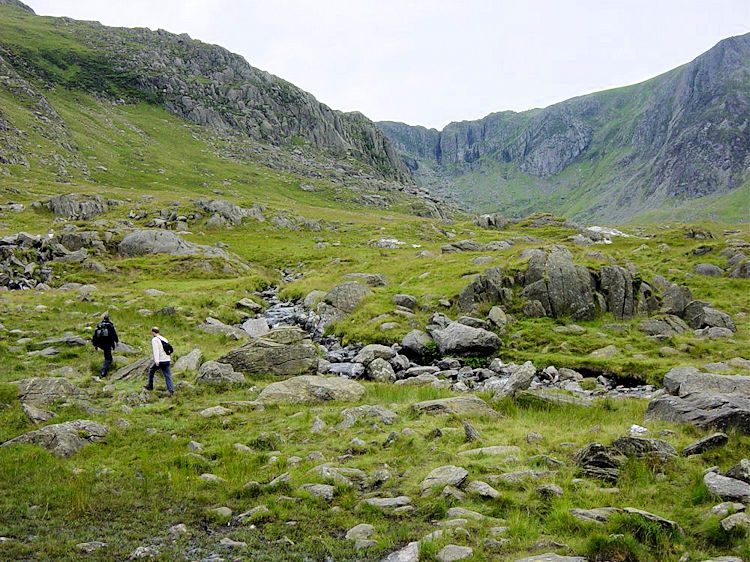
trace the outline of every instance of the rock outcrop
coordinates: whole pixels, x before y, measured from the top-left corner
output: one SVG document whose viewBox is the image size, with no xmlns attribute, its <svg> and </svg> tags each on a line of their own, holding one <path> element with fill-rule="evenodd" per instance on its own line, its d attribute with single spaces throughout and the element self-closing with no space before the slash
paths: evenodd
<svg viewBox="0 0 750 562">
<path fill-rule="evenodd" d="M 22 435 L 2 443 L 0 446 L 9 446 L 15 444 L 38 444 L 58 457 L 70 457 L 89 443 L 101 441 L 108 434 L 108 428 L 101 424 L 88 420 L 77 420 L 59 424 L 51 425 Z"/>
<path fill-rule="evenodd" d="M 263 389 L 257 399 L 260 403 L 283 403 L 308 404 L 329 401 L 356 401 L 364 394 L 365 388 L 358 383 L 344 378 L 312 376 L 307 375 L 292 378 L 282 381 L 269 384 Z"/>
<path fill-rule="evenodd" d="M 230 351 L 219 358 L 217 362 L 231 365 L 234 370 L 247 374 L 272 374 L 280 376 L 293 376 L 316 373 L 318 365 L 317 351 L 308 334 L 299 328 L 292 327 L 274 329 L 262 337 L 252 340 L 240 347 Z"/>
</svg>

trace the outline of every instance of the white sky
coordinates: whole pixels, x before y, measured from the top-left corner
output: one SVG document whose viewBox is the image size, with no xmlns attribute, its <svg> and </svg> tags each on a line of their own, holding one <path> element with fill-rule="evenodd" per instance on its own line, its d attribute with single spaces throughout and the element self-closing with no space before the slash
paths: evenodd
<svg viewBox="0 0 750 562">
<path fill-rule="evenodd" d="M 252 65 L 275 74 L 308 91 L 335 110 L 359 110 L 374 120 L 391 120 L 440 128 L 451 121 L 476 119 L 494 111 L 526 109 L 545 106 L 581 94 L 639 82 L 692 60 L 723 38 L 750 32 L 750 0 L 737 0 L 253 0 L 27 0 L 39 15 L 64 15 L 77 19 L 96 20 L 106 25 L 159 28 L 220 45 L 243 56 Z"/>
</svg>

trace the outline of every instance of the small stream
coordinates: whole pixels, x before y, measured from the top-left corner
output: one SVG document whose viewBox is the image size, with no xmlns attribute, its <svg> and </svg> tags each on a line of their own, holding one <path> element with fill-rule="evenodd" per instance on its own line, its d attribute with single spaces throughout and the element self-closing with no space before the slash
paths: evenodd
<svg viewBox="0 0 750 562">
<path fill-rule="evenodd" d="M 328 373 L 354 378 L 362 377 L 366 370 L 363 365 L 352 362 L 362 346 L 356 345 L 343 346 L 334 336 L 324 336 L 320 316 L 304 307 L 302 302 L 282 301 L 278 295 L 278 286 L 262 291 L 261 296 L 269 305 L 262 314 L 271 329 L 286 326 L 296 326 L 308 333 L 313 341 L 321 347 Z M 547 369 L 537 366 L 537 373 L 529 389 L 558 389 L 565 390 L 580 398 L 586 399 L 607 397 L 614 398 L 634 398 L 651 399 L 663 393 L 663 389 L 658 389 L 633 378 L 620 379 L 604 374 L 591 372 L 581 368 L 580 374 L 597 380 L 597 387 L 593 390 L 583 390 L 576 381 L 561 380 L 553 374 L 549 376 Z M 396 368 L 397 379 L 407 379 L 424 374 L 425 369 L 433 368 L 433 374 L 438 373 L 440 377 L 438 387 L 448 387 L 460 392 L 489 390 L 488 379 L 508 378 L 516 365 L 507 363 L 497 373 L 485 368 L 472 369 L 459 361 L 450 367 L 445 364 L 453 360 L 443 360 L 426 367 L 409 360 L 407 368 Z M 408 361 L 401 355 L 400 367 Z"/>
</svg>

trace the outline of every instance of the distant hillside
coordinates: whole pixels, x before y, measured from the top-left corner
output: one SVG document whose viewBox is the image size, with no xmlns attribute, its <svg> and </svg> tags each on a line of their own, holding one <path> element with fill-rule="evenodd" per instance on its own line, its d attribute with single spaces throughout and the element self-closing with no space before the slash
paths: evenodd
<svg viewBox="0 0 750 562">
<path fill-rule="evenodd" d="M 336 112 L 318 101 L 310 94 L 279 78 L 250 66 L 243 58 L 220 47 L 159 30 L 104 27 L 98 23 L 36 16 L 31 9 L 15 0 L 0 0 L 0 67 L 8 85 L 8 78 L 16 76 L 26 84 L 15 94 L 29 97 L 43 104 L 45 93 L 59 87 L 127 101 L 144 101 L 162 106 L 172 113 L 221 134 L 238 135 L 263 143 L 314 149 L 341 161 L 350 157 L 365 166 L 364 173 L 387 180 L 409 184 L 413 180 L 389 141 L 373 123 L 361 114 Z M 4 147 L 0 147 L 0 160 L 12 161 L 23 156 L 11 148 L 17 145 L 8 130 L 13 128 L 6 124 Z"/>
<path fill-rule="evenodd" d="M 391 122 L 377 123 L 396 147 L 419 183 L 474 210 L 520 216 L 536 211 L 552 211 L 586 221 L 621 221 L 638 217 L 657 219 L 687 219 L 701 216 L 733 220 L 750 220 L 750 34 L 726 39 L 690 63 L 645 82 L 635 85 L 579 97 L 546 108 L 517 113 L 509 111 L 494 113 L 480 120 L 451 123 L 441 131 Z"/>
</svg>

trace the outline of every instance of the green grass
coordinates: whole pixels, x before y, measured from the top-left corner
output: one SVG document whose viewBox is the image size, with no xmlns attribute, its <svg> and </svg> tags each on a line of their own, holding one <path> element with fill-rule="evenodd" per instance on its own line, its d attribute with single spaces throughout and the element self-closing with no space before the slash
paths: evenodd
<svg viewBox="0 0 750 562">
<path fill-rule="evenodd" d="M 263 205 L 266 222 L 248 220 L 233 229 L 207 229 L 206 217 L 190 222 L 186 240 L 201 244 L 223 243 L 249 265 L 248 272 L 225 272 L 216 260 L 208 272 L 197 259 L 182 257 L 119 258 L 116 233 L 99 259 L 108 271 L 94 274 L 75 264 L 53 263 L 53 287 L 68 282 L 94 283 L 98 289 L 85 299 L 76 291 L 0 292 L 0 442 L 34 429 L 23 413 L 11 381 L 46 374 L 56 367 L 71 366 L 81 373 L 71 378 L 101 411 L 86 412 L 80 405 L 53 404 L 55 423 L 88 417 L 111 428 L 105 442 L 89 446 L 70 459 L 59 459 L 34 446 L 0 447 L 0 535 L 15 539 L 0 545 L 2 559 L 77 559 L 76 543 L 102 539 L 110 544 L 90 559 L 124 559 L 139 545 L 157 546 L 163 559 L 199 558 L 215 551 L 228 558 L 217 542 L 225 536 L 246 542 L 255 559 L 373 560 L 430 532 L 450 507 L 458 505 L 504 520 L 511 543 L 497 552 L 486 551 L 482 542 L 496 522 L 469 522 L 470 541 L 447 535 L 423 547 L 423 559 L 432 559 L 447 542 L 472 545 L 475 559 L 514 559 L 542 540 L 555 540 L 599 559 L 665 560 L 748 554 L 740 536 L 723 536 L 715 522 L 702 517 L 716 501 L 702 485 L 702 470 L 717 464 L 723 469 L 750 455 L 749 437 L 731 433 L 729 446 L 688 459 L 677 458 L 663 464 L 629 461 L 614 493 L 592 479 L 580 482 L 570 459 L 573 452 L 593 440 L 608 444 L 635 423 L 676 432 L 667 439 L 678 449 L 705 434 L 693 428 L 643 420 L 646 404 L 639 400 L 602 401 L 594 408 L 558 407 L 507 400 L 493 404 L 502 418 L 471 420 L 484 438 L 481 444 L 465 442 L 461 419 L 421 417 L 409 411 L 411 403 L 453 395 L 449 390 L 367 383 L 362 403 L 391 408 L 400 415 L 394 426 L 361 422 L 347 430 L 335 429 L 347 404 L 269 407 L 206 421 L 198 411 L 230 400 L 252 400 L 271 377 L 254 377 L 246 386 L 179 391 L 175 401 L 165 401 L 161 379 L 153 403 L 132 405 L 142 381 L 110 383 L 93 379 L 102 357 L 89 347 L 63 348 L 55 358 L 28 357 L 47 338 L 71 332 L 88 338 L 102 311 L 109 310 L 121 339 L 147 354 L 150 327 L 157 323 L 182 355 L 197 345 L 210 361 L 239 344 L 224 337 L 202 333 L 197 326 L 209 316 L 231 324 L 242 319 L 235 303 L 245 297 L 261 302 L 258 291 L 280 283 L 282 271 L 301 275 L 280 287 L 282 296 L 298 300 L 313 290 L 328 290 L 353 273 L 382 273 L 388 281 L 330 331 L 346 342 L 398 342 L 410 329 L 423 329 L 436 310 L 457 319 L 456 297 L 485 267 L 502 266 L 509 278 L 525 270 L 522 250 L 552 244 L 568 245 L 576 262 L 597 269 L 601 262 L 585 254 L 601 250 L 622 266 L 632 263 L 646 282 L 658 275 L 689 286 L 697 297 L 734 316 L 739 332 L 727 340 L 699 341 L 687 334 L 665 342 L 652 342 L 637 330 L 638 318 L 624 321 L 625 331 L 606 330 L 610 315 L 580 324 L 587 332 L 581 336 L 555 332 L 567 319 L 526 319 L 519 299 L 506 309 L 512 317 L 498 355 L 502 360 L 578 368 L 659 384 L 667 369 L 745 356 L 750 346 L 748 281 L 691 275 L 696 263 L 725 264 L 720 254 L 731 237 L 750 239 L 748 227 L 700 222 L 717 237 L 707 243 L 683 237 L 682 225 L 645 224 L 627 228 L 634 236 L 584 250 L 569 243 L 570 231 L 558 226 L 532 228 L 525 222 L 501 232 L 480 230 L 467 219 L 446 223 L 409 214 L 418 202 L 402 194 L 385 193 L 392 203 L 387 210 L 363 206 L 356 191 L 327 177 L 313 178 L 266 167 L 226 140 L 218 140 L 141 99 L 122 104 L 80 91 L 80 61 L 50 57 L 35 61 L 49 78 L 69 86 L 42 90 L 65 126 L 58 135 L 38 126 L 33 101 L 0 87 L 1 115 L 20 131 L 29 166 L 3 165 L 9 176 L 0 174 L 1 198 L 25 204 L 25 211 L 0 216 L 0 234 L 58 232 L 65 226 L 33 203 L 59 193 L 95 193 L 124 202 L 93 221 L 74 225 L 109 235 L 126 219 L 139 228 L 172 203 L 179 214 L 196 212 L 195 198 L 222 197 L 244 206 Z M 554 476 L 513 486 L 496 484 L 501 496 L 493 501 L 469 496 L 462 502 L 421 495 L 419 483 L 432 468 L 449 463 L 466 467 L 472 480 L 539 466 L 527 458 L 544 453 L 567 462 Z M 2 7 L 1 37 L 26 57 L 51 34 L 49 48 L 71 51 L 82 61 L 96 61 L 96 54 L 83 50 L 56 20 L 30 19 Z M 317 450 L 330 462 L 365 471 L 388 470 L 391 478 L 378 487 L 337 486 L 332 507 L 298 489 L 301 484 L 320 481 L 307 455 Z M 639 507 L 679 522 L 687 530 L 684 538 L 662 534 L 629 518 L 595 529 L 571 518 L 569 508 L 606 506 Z M 441 245 L 464 238 L 484 242 L 529 235 L 543 241 L 522 243 L 502 252 L 441 253 Z M 365 494 L 412 496 L 415 514 L 394 516 L 357 505 Z M 266 504 L 271 512 L 237 527 L 215 518 L 209 510 L 226 505 L 238 513 Z M 375 525 L 377 546 L 357 553 L 343 534 L 360 521 Z M 477 445 L 512 444 L 522 448 L 516 459 L 457 455 Z M 325 228 L 318 232 L 275 228 L 270 219 L 277 215 L 321 219 Z M 394 314 L 393 294 L 412 293 L 420 303 L 412 319 Z M 539 482 L 561 485 L 564 497 L 545 503 L 534 491 Z M 244 488 L 248 481 L 265 483 L 288 470 L 292 481 L 276 490 Z M 588 353 L 611 343 L 621 350 L 613 360 L 593 360 Z M 398 251 L 374 248 L 371 241 L 392 236 L 406 243 Z M 59 183 L 56 153 L 64 159 L 71 183 Z M 317 415 L 333 429 L 315 434 L 308 432 Z M 173 540 L 168 528 L 183 522 L 191 532 Z M 211 486 L 198 478 L 207 471 L 228 480 Z M 186 444 L 193 439 L 204 444 L 201 457 L 191 456 Z M 366 441 L 366 452 L 349 451 L 354 436 Z M 699 258 L 690 251 L 705 243 L 715 249 Z M 130 209 L 148 212 L 147 219 L 129 219 Z M 154 314 L 166 306 L 176 307 L 174 317 Z M 531 431 L 543 434 L 539 444 L 525 440 Z M 400 436 L 388 447 L 382 447 L 392 430 Z M 379 326 L 389 320 L 399 326 L 385 333 Z M 166 296 L 146 296 L 148 288 L 162 289 Z M 237 452 L 235 442 L 251 447 L 251 454 Z M 660 354 L 663 344 L 678 350 L 674 355 Z M 723 236 L 726 228 L 740 228 L 740 235 Z M 490 263 L 476 266 L 473 259 L 487 255 Z M 475 356 L 468 362 L 480 366 L 489 359 Z M 193 375 L 178 374 L 175 380 L 191 382 Z"/>
</svg>

